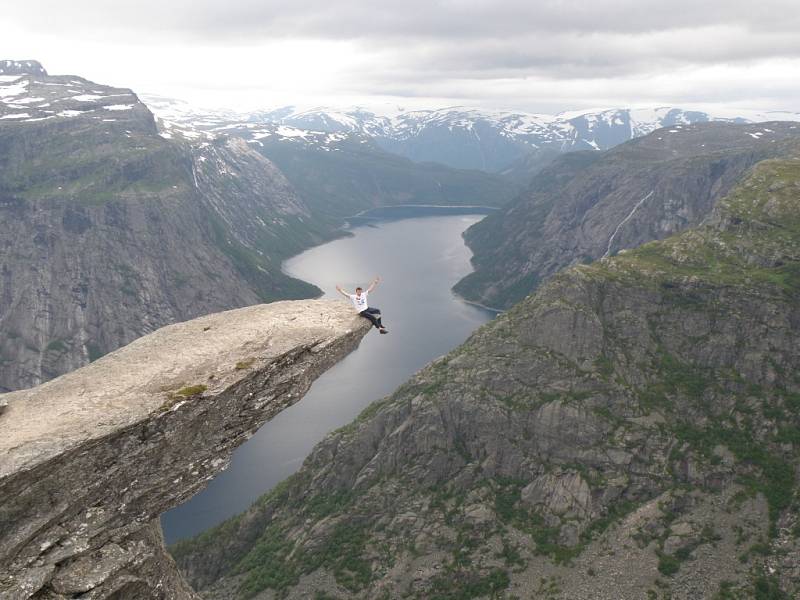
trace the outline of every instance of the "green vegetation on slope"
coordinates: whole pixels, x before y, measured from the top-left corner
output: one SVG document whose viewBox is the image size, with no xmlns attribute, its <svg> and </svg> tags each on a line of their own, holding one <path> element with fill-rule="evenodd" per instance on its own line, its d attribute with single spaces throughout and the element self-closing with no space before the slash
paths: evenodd
<svg viewBox="0 0 800 600">
<path fill-rule="evenodd" d="M 80 118 L 72 118 L 63 123 L 52 124 L 48 121 L 0 128 L 0 153 L 3 157 L 3 167 L 0 171 L 0 193 L 30 200 L 73 200 L 84 206 L 100 204 L 127 196 L 175 195 L 189 189 L 188 165 L 176 147 L 147 129 L 147 121 L 126 123 L 129 131 L 121 131 L 118 123 L 106 123 Z"/>
</svg>

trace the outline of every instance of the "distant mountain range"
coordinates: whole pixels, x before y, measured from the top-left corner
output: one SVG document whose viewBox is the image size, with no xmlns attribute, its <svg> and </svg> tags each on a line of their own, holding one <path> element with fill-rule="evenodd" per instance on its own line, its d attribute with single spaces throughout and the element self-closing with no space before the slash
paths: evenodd
<svg viewBox="0 0 800 600">
<path fill-rule="evenodd" d="M 461 169 L 478 169 L 492 172 L 515 171 L 531 172 L 558 154 L 578 150 L 606 150 L 626 141 L 649 134 L 659 128 L 715 121 L 734 123 L 750 123 L 770 121 L 800 121 L 800 112 L 719 111 L 710 112 L 668 106 L 649 108 L 613 108 L 568 112 L 551 115 L 457 107 L 418 111 L 387 110 L 382 113 L 360 107 L 298 109 L 292 106 L 240 114 L 228 111 L 202 111 L 185 103 L 161 97 L 145 96 L 144 100 L 158 115 L 181 126 L 208 131 L 223 129 L 235 123 L 246 125 L 254 139 L 275 135 L 302 144 L 328 145 L 350 137 L 360 141 L 371 140 L 383 150 L 403 156 L 417 162 L 435 162 Z M 302 133 L 316 132 L 329 135 L 322 137 Z"/>
<path fill-rule="evenodd" d="M 332 130 L 324 131 L 265 120 L 259 113 L 249 114 L 215 110 L 203 110 L 184 102 L 158 96 L 143 96 L 143 100 L 156 115 L 162 136 L 203 144 L 219 138 L 232 137 L 243 138 L 255 150 L 276 164 L 315 213 L 335 220 L 351 216 L 363 210 L 379 206 L 409 204 L 444 205 L 480 205 L 499 206 L 510 200 L 520 189 L 519 183 L 508 177 L 475 169 L 462 169 L 435 162 L 423 164 L 382 148 L 377 139 L 364 132 Z"/>
</svg>

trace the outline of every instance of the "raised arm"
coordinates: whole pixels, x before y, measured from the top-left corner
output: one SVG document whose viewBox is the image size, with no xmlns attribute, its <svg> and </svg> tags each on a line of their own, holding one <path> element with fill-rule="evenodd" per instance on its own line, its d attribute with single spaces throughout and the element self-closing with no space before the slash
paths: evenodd
<svg viewBox="0 0 800 600">
<path fill-rule="evenodd" d="M 372 281 L 370 285 L 367 289 L 367 292 L 372 292 L 375 288 L 380 282 L 381 280 L 380 276 L 376 276 L 376 278 Z"/>
<path fill-rule="evenodd" d="M 344 290 L 338 285 L 336 285 L 336 290 L 341 294 L 344 296 L 349 298 L 350 296 L 349 292 L 348 292 Z"/>
</svg>

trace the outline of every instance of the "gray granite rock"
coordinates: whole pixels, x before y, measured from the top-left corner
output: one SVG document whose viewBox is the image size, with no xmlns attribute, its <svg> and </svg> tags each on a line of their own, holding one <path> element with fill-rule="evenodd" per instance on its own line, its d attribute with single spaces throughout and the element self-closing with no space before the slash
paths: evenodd
<svg viewBox="0 0 800 600">
<path fill-rule="evenodd" d="M 124 589 L 123 598 L 190 598 L 193 594 L 182 580 L 164 549 L 156 519 L 163 512 L 191 497 L 228 464 L 231 453 L 266 421 L 301 398 L 316 377 L 356 347 L 370 325 L 342 301 L 316 300 L 259 305 L 211 315 L 162 328 L 87 366 L 35 388 L 0 396 L 8 405 L 0 420 L 0 598 L 67 597 L 104 598 Z"/>
</svg>

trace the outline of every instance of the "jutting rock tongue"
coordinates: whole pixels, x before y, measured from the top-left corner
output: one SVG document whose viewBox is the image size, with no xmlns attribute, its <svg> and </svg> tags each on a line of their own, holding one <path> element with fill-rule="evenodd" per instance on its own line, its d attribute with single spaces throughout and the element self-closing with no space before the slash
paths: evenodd
<svg viewBox="0 0 800 600">
<path fill-rule="evenodd" d="M 85 367 L 37 387 L 0 396 L 0 405 L 7 404 L 0 419 L 0 598 L 55 597 L 108 597 L 189 598 L 194 596 L 164 550 L 157 518 L 161 513 L 187 500 L 228 464 L 231 452 L 278 412 L 299 400 L 318 376 L 354 349 L 368 330 L 368 322 L 357 318 L 344 302 L 317 300 L 258 305 L 211 315 L 162 328 Z"/>
</svg>

